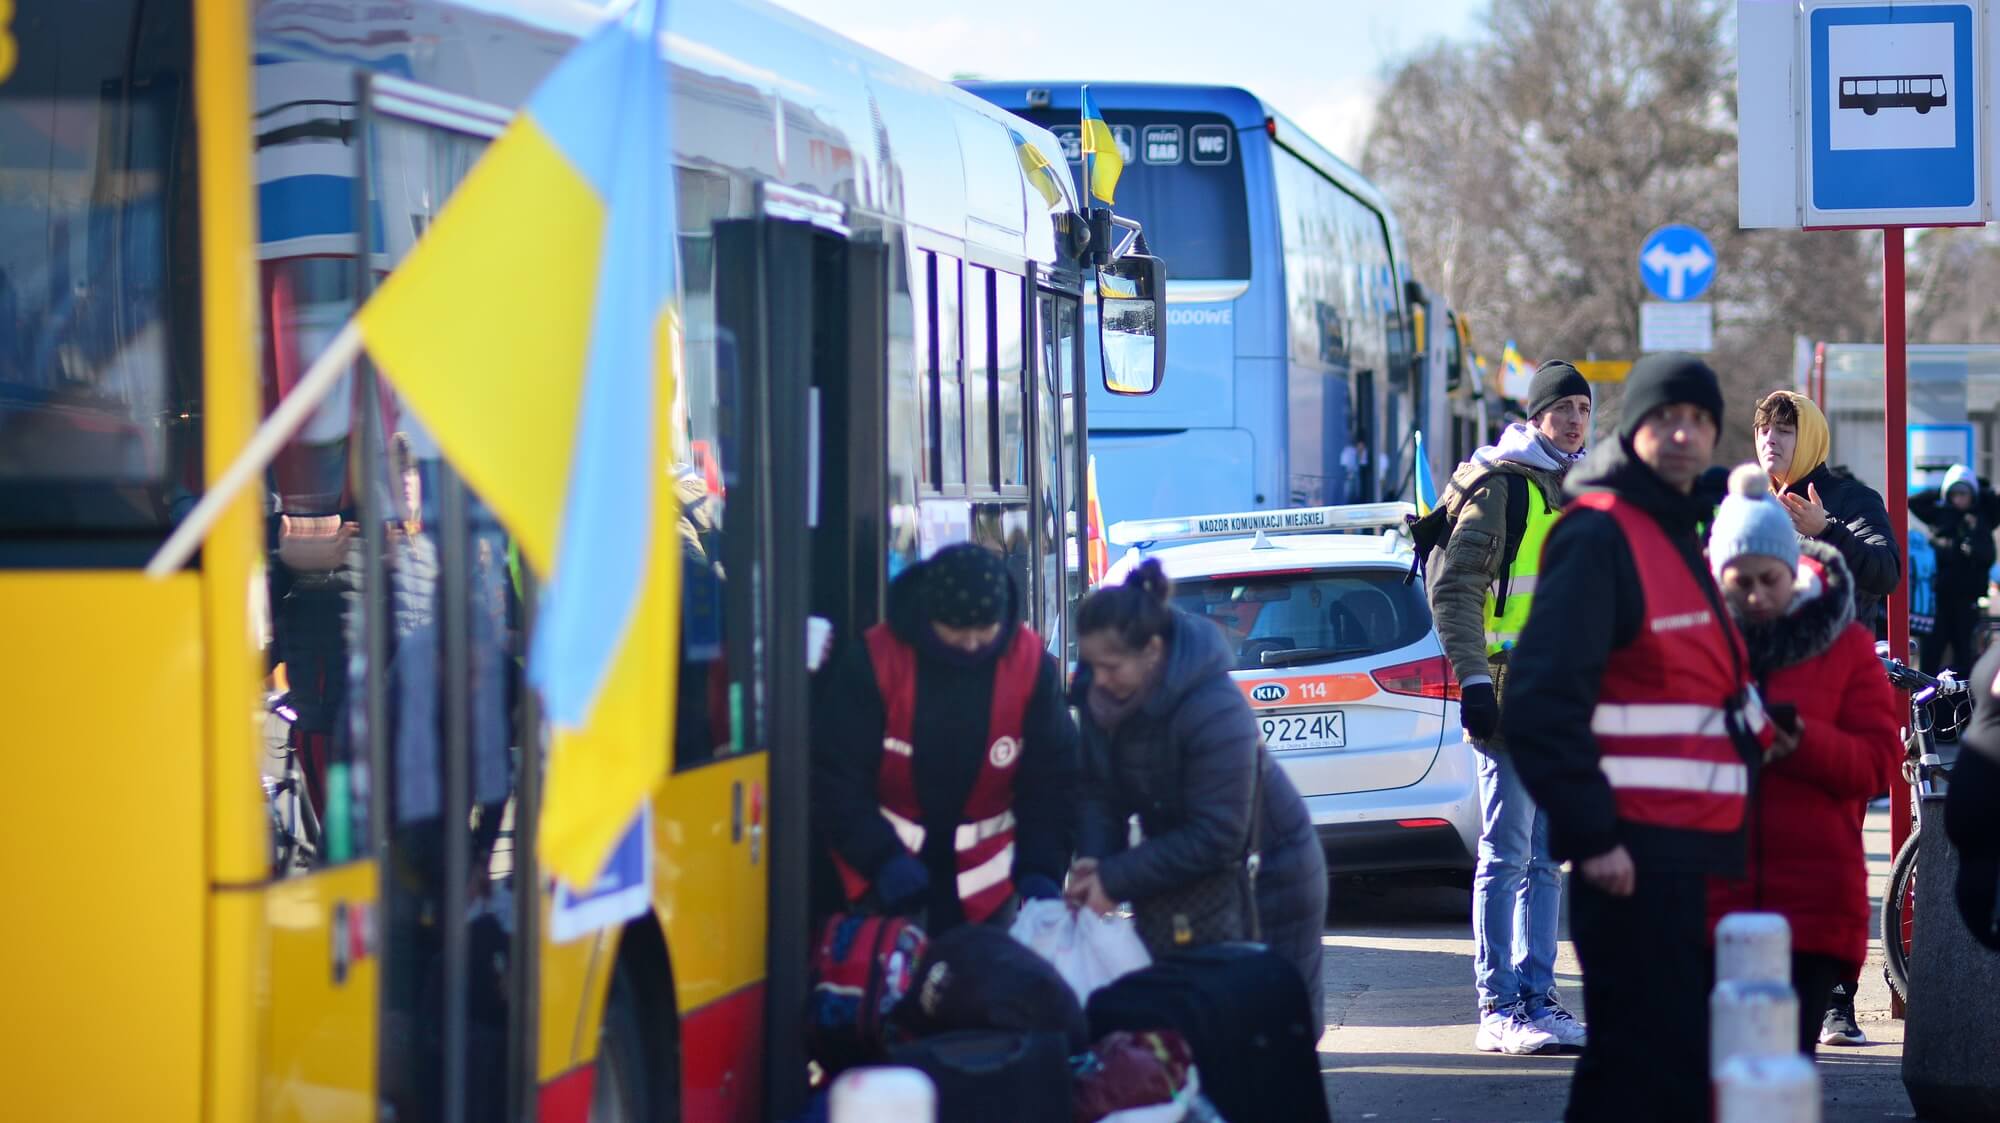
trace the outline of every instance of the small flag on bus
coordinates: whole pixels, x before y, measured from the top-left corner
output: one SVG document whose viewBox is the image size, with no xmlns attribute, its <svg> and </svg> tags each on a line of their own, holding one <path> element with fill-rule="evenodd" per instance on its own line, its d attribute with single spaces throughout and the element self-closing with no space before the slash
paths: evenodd
<svg viewBox="0 0 2000 1123">
<path fill-rule="evenodd" d="M 1112 131 L 1095 105 L 1086 85 L 1082 88 L 1081 101 L 1082 110 L 1081 141 L 1087 193 L 1108 205 L 1113 205 L 1115 188 L 1123 170 L 1124 160 Z"/>
</svg>

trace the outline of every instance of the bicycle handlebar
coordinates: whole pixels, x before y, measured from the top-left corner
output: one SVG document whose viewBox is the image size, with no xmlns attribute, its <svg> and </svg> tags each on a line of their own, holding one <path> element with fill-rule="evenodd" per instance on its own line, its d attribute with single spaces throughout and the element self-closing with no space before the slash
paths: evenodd
<svg viewBox="0 0 2000 1123">
<path fill-rule="evenodd" d="M 1900 661 L 1885 655 L 1878 656 L 1892 684 L 1903 690 L 1918 691 L 1934 697 L 1950 697 L 1966 693 L 1970 687 L 1968 681 L 1958 678 L 1948 670 L 1939 677 L 1932 677 Z"/>
</svg>

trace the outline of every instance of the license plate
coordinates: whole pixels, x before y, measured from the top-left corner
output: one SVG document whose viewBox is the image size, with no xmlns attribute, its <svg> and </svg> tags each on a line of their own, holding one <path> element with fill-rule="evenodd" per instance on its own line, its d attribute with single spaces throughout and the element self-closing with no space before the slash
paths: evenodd
<svg viewBox="0 0 2000 1123">
<path fill-rule="evenodd" d="M 1339 710 L 1321 710 L 1294 714 L 1262 716 L 1259 722 L 1266 746 L 1275 750 L 1345 748 L 1344 712 Z"/>
</svg>

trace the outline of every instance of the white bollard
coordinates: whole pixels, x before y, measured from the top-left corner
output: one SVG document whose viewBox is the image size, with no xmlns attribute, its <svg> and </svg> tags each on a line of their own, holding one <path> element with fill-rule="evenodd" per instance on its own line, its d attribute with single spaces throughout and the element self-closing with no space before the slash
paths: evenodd
<svg viewBox="0 0 2000 1123">
<path fill-rule="evenodd" d="M 1717 983 L 1710 1000 L 1711 1048 L 1710 1077 L 1717 1078 L 1729 1061 L 1739 1058 L 1771 1058 L 1798 1054 L 1798 1000 L 1788 983 L 1761 980 L 1728 980 Z"/>
<path fill-rule="evenodd" d="M 1782 1057 L 1735 1057 L 1723 1066 L 1715 1081 L 1716 1123 L 1821 1123 L 1821 1093 L 1818 1074 L 1813 1062 L 1794 1051 Z"/>
<path fill-rule="evenodd" d="M 918 1069 L 903 1067 L 867 1067 L 848 1070 L 835 1080 L 830 1093 L 830 1123 L 936 1123 L 936 1090 L 930 1078 Z"/>
<path fill-rule="evenodd" d="M 1790 985 L 1790 936 L 1788 923 L 1783 916 L 1772 913 L 1732 913 L 1722 919 L 1716 930 L 1716 975 L 1718 982 L 1733 980 L 1766 980 Z"/>
</svg>

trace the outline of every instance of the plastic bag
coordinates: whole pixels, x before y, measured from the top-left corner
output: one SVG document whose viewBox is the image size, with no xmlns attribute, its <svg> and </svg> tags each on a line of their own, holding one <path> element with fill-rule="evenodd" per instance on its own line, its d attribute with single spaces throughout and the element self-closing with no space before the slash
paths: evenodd
<svg viewBox="0 0 2000 1123">
<path fill-rule="evenodd" d="M 1083 1003 L 1095 991 L 1129 972 L 1149 966 L 1151 961 L 1129 918 L 1100 916 L 1057 900 L 1040 899 L 1023 902 L 1009 934 L 1048 960 Z"/>
</svg>

